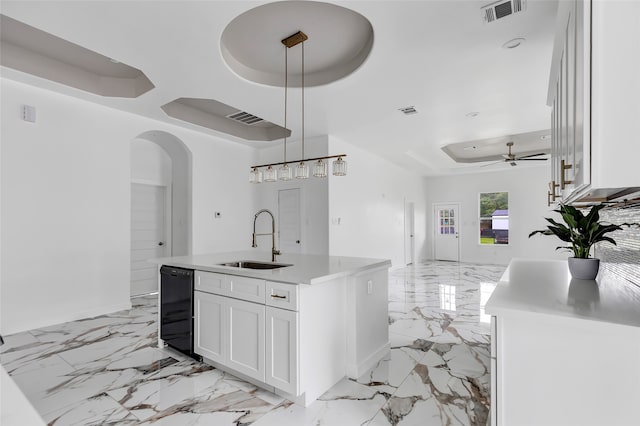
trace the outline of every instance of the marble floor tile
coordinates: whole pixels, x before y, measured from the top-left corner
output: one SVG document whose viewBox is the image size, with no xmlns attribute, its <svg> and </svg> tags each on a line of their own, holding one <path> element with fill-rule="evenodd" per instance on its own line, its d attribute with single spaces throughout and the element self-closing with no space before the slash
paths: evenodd
<svg viewBox="0 0 640 426">
<path fill-rule="evenodd" d="M 273 426 L 294 425 L 298 426 L 333 425 L 364 425 L 374 418 L 378 412 L 387 401 L 388 396 L 371 387 L 366 386 L 348 379 L 344 379 L 306 408 L 293 404 L 282 404 L 271 411 L 255 422 L 252 426 Z"/>
<path fill-rule="evenodd" d="M 483 307 L 504 270 L 504 266 L 465 264 L 446 262 L 426 262 L 391 271 L 389 275 L 389 353 L 372 368 L 356 379 L 344 378 L 307 408 L 298 406 L 275 394 L 167 348 L 157 348 L 157 295 L 132 298 L 132 309 L 7 336 L 0 350 L 0 362 L 47 423 L 58 426 L 99 424 L 136 425 L 296 426 L 427 425 L 486 425 L 489 411 L 490 349 L 489 318 L 484 314 Z"/>
<path fill-rule="evenodd" d="M 77 425 L 79 426 L 101 424 L 134 425 L 139 423 L 139 420 L 128 411 L 110 397 L 105 395 L 99 395 L 99 396 L 83 399 L 75 403 L 50 412 L 43 415 L 43 419 L 49 426 L 66 425 Z"/>
</svg>

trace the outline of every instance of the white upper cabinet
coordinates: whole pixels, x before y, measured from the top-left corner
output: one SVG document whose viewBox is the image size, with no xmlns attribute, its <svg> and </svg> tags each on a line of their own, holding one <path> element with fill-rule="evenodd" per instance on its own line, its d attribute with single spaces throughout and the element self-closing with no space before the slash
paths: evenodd
<svg viewBox="0 0 640 426">
<path fill-rule="evenodd" d="M 559 3 L 558 20 L 547 103 L 552 107 L 551 125 L 552 129 L 552 167 L 548 201 L 568 203 L 579 201 L 614 199 L 640 190 L 640 172 L 636 170 L 640 151 L 640 69 L 640 49 L 636 46 L 640 36 L 640 2 L 612 0 L 573 0 Z"/>
</svg>

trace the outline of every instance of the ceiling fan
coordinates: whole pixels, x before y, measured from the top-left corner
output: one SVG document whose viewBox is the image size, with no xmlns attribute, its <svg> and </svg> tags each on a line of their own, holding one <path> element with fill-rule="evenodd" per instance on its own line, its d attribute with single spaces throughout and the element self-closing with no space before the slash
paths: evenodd
<svg viewBox="0 0 640 426">
<path fill-rule="evenodd" d="M 511 141 L 506 143 L 508 150 L 508 154 L 502 154 L 503 160 L 502 160 L 484 165 L 487 166 L 499 163 L 510 163 L 511 166 L 516 166 L 518 161 L 546 161 L 548 158 L 533 158 L 536 157 L 547 155 L 546 153 L 539 153 L 526 155 L 518 157 L 516 154 L 512 153 L 512 147 L 515 143 Z"/>
</svg>

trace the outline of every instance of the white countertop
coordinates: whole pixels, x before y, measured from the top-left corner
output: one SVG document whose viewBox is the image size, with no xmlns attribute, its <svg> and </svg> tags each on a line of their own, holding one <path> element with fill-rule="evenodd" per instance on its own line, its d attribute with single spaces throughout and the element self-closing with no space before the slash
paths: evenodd
<svg viewBox="0 0 640 426">
<path fill-rule="evenodd" d="M 256 251 L 258 250 L 212 254 L 195 255 L 150 259 L 152 263 L 241 276 L 252 277 L 273 281 L 296 284 L 314 284 L 378 268 L 391 266 L 390 260 L 337 256 L 294 254 L 283 254 L 277 256 L 276 263 L 292 264 L 292 266 L 268 270 L 259 270 L 222 266 L 218 264 L 236 261 L 252 261 L 271 262 L 271 252 Z"/>
<path fill-rule="evenodd" d="M 640 327 L 640 287 L 601 268 L 596 281 L 576 280 L 571 278 L 566 260 L 545 260 L 513 259 L 484 308 L 487 313 L 493 315 L 499 315 L 515 311 L 546 314 Z"/>
<path fill-rule="evenodd" d="M 12 379 L 8 374 L 2 365 L 0 365 L 0 424 L 4 426 L 22 426 L 26 425 L 35 426 L 46 424 Z"/>
</svg>

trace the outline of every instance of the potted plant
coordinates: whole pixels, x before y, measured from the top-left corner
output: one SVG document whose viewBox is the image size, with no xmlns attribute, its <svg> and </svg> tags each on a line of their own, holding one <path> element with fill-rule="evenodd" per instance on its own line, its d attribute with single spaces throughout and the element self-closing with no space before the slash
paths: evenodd
<svg viewBox="0 0 640 426">
<path fill-rule="evenodd" d="M 573 256 L 567 260 L 572 277 L 579 279 L 592 280 L 598 275 L 600 259 L 589 257 L 592 246 L 599 242 L 607 242 L 616 245 L 615 239 L 604 235 L 614 231 L 622 230 L 622 226 L 638 225 L 625 223 L 618 225 L 606 223 L 600 221 L 599 211 L 607 205 L 601 204 L 593 206 L 586 215 L 580 210 L 572 206 L 561 204 L 554 212 L 560 213 L 564 223 L 560 223 L 551 218 L 544 218 L 550 223 L 545 230 L 537 230 L 530 233 L 529 238 L 535 234 L 554 235 L 570 245 L 566 246 L 560 246 L 555 249 L 566 249 L 573 252 Z"/>
</svg>

